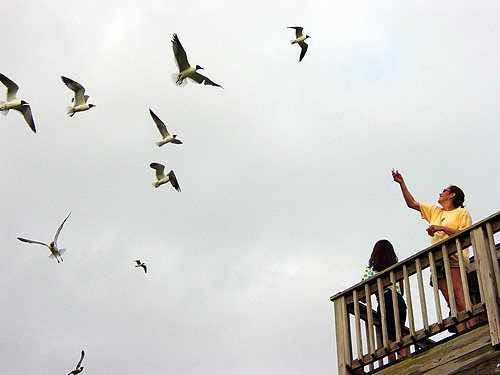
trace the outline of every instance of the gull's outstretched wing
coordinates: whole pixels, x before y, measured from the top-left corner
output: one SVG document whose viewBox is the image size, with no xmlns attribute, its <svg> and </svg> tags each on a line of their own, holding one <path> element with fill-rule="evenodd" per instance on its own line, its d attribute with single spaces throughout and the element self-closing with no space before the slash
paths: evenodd
<svg viewBox="0 0 500 375">
<path fill-rule="evenodd" d="M 206 77 L 202 75 L 197 72 L 194 73 L 187 77 L 189 79 L 200 84 L 203 83 L 206 85 L 210 85 L 223 88 L 222 86 L 212 81 Z"/>
<path fill-rule="evenodd" d="M 163 138 L 164 138 L 170 135 L 166 127 L 166 126 L 158 116 L 150 109 L 149 109 L 151 116 L 153 119 L 159 131 Z"/>
<path fill-rule="evenodd" d="M 11 101 L 16 99 L 16 95 L 19 88 L 19 86 L 14 82 L 10 79 L 4 75 L 0 73 L 0 80 L 7 88 L 7 96 L 6 94 L 7 101 Z"/>
<path fill-rule="evenodd" d="M 173 170 L 171 170 L 168 174 L 169 180 L 173 187 L 179 192 L 181 191 L 179 184 Z"/>
<path fill-rule="evenodd" d="M 85 89 L 82 85 L 75 81 L 69 78 L 62 76 L 61 77 L 62 81 L 66 84 L 66 86 L 70 89 L 75 92 L 74 101 L 74 105 L 77 106 L 83 104 L 85 104 L 88 98 L 89 97 L 84 95 Z"/>
<path fill-rule="evenodd" d="M 158 181 L 159 180 L 165 177 L 164 170 L 165 166 L 159 163 L 154 162 L 150 164 L 151 169 L 152 168 L 155 169 L 156 173 L 156 177 Z"/>
<path fill-rule="evenodd" d="M 59 236 L 60 232 L 66 221 L 69 217 L 71 215 L 71 211 L 66 218 L 63 221 L 58 228 L 54 237 L 54 243 L 56 246 L 57 248 L 57 240 Z"/>
<path fill-rule="evenodd" d="M 38 244 L 48 247 L 50 246 L 42 242 L 26 239 L 19 237 L 17 237 L 17 239 L 23 242 L 34 244 Z"/>
<path fill-rule="evenodd" d="M 181 72 L 190 67 L 190 65 L 187 59 L 187 56 L 185 51 L 181 44 L 177 34 L 174 33 L 173 36 L 172 41 L 172 45 L 176 64 L 177 64 L 179 71 L 180 72 Z"/>
</svg>

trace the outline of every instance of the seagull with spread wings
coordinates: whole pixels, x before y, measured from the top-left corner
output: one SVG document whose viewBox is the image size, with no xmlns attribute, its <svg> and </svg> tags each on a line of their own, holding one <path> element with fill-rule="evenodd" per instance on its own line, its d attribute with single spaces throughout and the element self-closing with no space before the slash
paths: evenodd
<svg viewBox="0 0 500 375">
<path fill-rule="evenodd" d="M 182 144 L 182 141 L 176 139 L 177 135 L 173 134 L 171 135 L 168 131 L 165 124 L 163 122 L 151 109 L 149 109 L 151 116 L 153 119 L 159 131 L 163 138 L 161 141 L 155 143 L 159 147 L 160 147 L 167 143 Z"/>
<path fill-rule="evenodd" d="M 36 133 L 35 123 L 34 122 L 30 105 L 26 101 L 17 99 L 16 96 L 19 86 L 14 82 L 10 79 L 4 75 L 0 73 L 0 81 L 6 86 L 7 90 L 6 98 L 6 102 L 0 101 L 0 111 L 5 117 L 11 109 L 18 111 L 22 114 L 26 122 L 34 133 Z"/>
<path fill-rule="evenodd" d="M 172 44 L 175 60 L 180 73 L 172 73 L 172 79 L 175 84 L 181 87 L 185 86 L 187 83 L 187 78 L 199 84 L 203 83 L 206 85 L 210 85 L 223 88 L 218 84 L 217 84 L 206 77 L 198 73 L 197 70 L 203 69 L 200 65 L 191 66 L 188 61 L 186 53 L 184 49 L 181 44 L 177 34 L 173 34 Z"/>
<path fill-rule="evenodd" d="M 67 106 L 67 114 L 71 117 L 77 112 L 84 111 L 96 106 L 93 104 L 88 104 L 87 101 L 90 97 L 88 95 L 84 95 L 85 89 L 81 84 L 67 77 L 61 76 L 62 80 L 70 90 L 74 91 L 74 97 L 72 100 L 73 106 Z"/>
<path fill-rule="evenodd" d="M 85 353 L 82 349 L 80 359 L 76 366 L 75 370 L 71 371 L 68 375 L 76 375 L 82 372 L 84 368 L 81 364 L 83 360 Z"/>
<path fill-rule="evenodd" d="M 142 262 L 139 260 L 137 260 L 133 261 L 137 263 L 138 264 L 134 266 L 137 267 L 141 267 L 143 268 L 145 273 L 147 273 L 147 268 L 146 264 Z"/>
<path fill-rule="evenodd" d="M 289 27 L 287 28 L 295 29 L 296 33 L 296 39 L 290 40 L 290 43 L 293 44 L 298 43 L 301 48 L 301 53 L 299 58 L 299 62 L 301 62 L 307 51 L 308 47 L 308 46 L 305 42 L 306 39 L 311 37 L 307 35 L 304 36 L 302 32 L 303 28 L 304 27 L 300 27 L 296 26 L 297 27 Z"/>
<path fill-rule="evenodd" d="M 176 177 L 173 170 L 169 170 L 171 171 L 166 175 L 164 173 L 165 166 L 159 163 L 154 162 L 150 164 L 150 167 L 156 171 L 156 175 L 157 181 L 151 184 L 156 188 L 157 188 L 162 185 L 167 183 L 170 182 L 173 187 L 179 192 L 181 191 L 181 190 Z"/>
<path fill-rule="evenodd" d="M 53 241 L 48 245 L 45 243 L 37 241 L 26 239 L 19 237 L 17 237 L 20 241 L 33 244 L 37 244 L 45 246 L 50 250 L 51 254 L 48 258 L 54 258 L 56 259 L 58 263 L 60 263 L 59 258 L 60 258 L 62 263 L 63 260 L 61 255 L 67 250 L 65 249 L 59 249 L 57 245 L 57 241 L 62 228 L 69 217 L 71 213 L 71 211 L 68 215 L 60 225 L 55 234 Z"/>
</svg>

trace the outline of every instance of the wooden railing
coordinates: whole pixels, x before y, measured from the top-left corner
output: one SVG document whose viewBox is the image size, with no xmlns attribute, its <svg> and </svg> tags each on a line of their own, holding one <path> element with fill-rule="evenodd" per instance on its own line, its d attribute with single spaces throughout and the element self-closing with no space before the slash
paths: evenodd
<svg viewBox="0 0 500 375">
<path fill-rule="evenodd" d="M 480 315 L 488 320 L 492 345 L 500 348 L 500 320 L 498 303 L 500 299 L 500 270 L 494 234 L 500 231 L 500 211 L 486 219 L 436 244 L 352 287 L 331 297 L 334 305 L 338 367 L 338 375 L 368 372 L 387 364 L 387 357 L 405 348 L 410 352 L 415 352 L 435 342 L 429 338 Z M 443 305 L 438 287 L 436 268 L 444 266 L 449 295 L 454 296 L 449 261 L 450 256 L 467 248 L 471 250 L 471 265 L 468 274 L 461 256 L 458 257 L 466 305 L 464 311 L 457 311 L 454 298 L 450 298 L 450 306 Z M 401 281 L 404 285 L 404 296 L 407 306 L 407 326 L 404 330 L 400 330 L 398 307 L 396 296 L 396 288 L 391 288 L 396 331 L 396 342 L 389 343 L 387 331 L 383 292 L 388 287 Z M 380 296 L 380 318 L 374 309 L 376 305 L 375 295 Z M 430 271 L 432 287 L 427 286 L 428 276 L 424 278 L 424 274 Z"/>
</svg>

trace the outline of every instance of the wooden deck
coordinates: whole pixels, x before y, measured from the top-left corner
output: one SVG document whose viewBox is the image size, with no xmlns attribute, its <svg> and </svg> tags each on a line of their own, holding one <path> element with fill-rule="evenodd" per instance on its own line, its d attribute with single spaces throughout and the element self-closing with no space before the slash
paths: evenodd
<svg viewBox="0 0 500 375">
<path fill-rule="evenodd" d="M 472 330 L 453 336 L 421 351 L 399 360 L 394 363 L 371 372 L 370 374 L 385 375 L 414 375 L 418 374 L 433 375 L 443 375 L 447 374 L 462 375 L 477 375 L 500 374 L 500 351 L 496 351 L 491 344 L 491 338 L 488 325 L 486 324 Z M 365 374 L 361 371 L 353 374 Z"/>
<path fill-rule="evenodd" d="M 334 306 L 338 367 L 338 375 L 361 374 L 406 374 L 472 374 L 477 375 L 500 374 L 500 247 L 496 244 L 500 233 L 500 212 L 497 213 L 391 267 L 386 270 L 331 297 Z M 444 267 L 449 295 L 453 295 L 453 287 L 451 282 L 449 257 L 468 247 L 473 255 L 468 274 L 461 256 L 459 260 L 466 307 L 459 312 L 453 298 L 448 306 L 442 304 L 442 298 L 437 287 L 436 267 Z M 406 302 L 408 308 L 407 327 L 400 329 L 395 287 L 391 289 L 396 325 L 396 342 L 388 342 L 383 293 L 388 287 L 404 281 Z M 464 332 L 450 336 L 447 331 L 456 327 L 459 323 L 469 322 L 472 317 L 482 322 Z M 399 352 L 405 347 L 409 355 L 394 362 L 388 362 L 389 355 Z M 376 295 L 381 303 L 381 317 L 376 312 Z M 428 280 L 430 274 L 432 278 L 431 291 L 423 280 Z"/>
</svg>

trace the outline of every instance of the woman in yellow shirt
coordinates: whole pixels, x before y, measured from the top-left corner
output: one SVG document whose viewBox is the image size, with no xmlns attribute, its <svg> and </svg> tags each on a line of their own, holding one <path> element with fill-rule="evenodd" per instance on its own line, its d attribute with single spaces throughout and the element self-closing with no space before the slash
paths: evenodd
<svg viewBox="0 0 500 375">
<path fill-rule="evenodd" d="M 397 170 L 393 170 L 392 175 L 395 182 L 399 184 L 405 201 L 408 207 L 420 212 L 422 218 L 429 222 L 429 226 L 426 230 L 430 237 L 431 244 L 436 243 L 466 228 L 472 224 L 472 220 L 470 214 L 463 206 L 465 195 L 459 187 L 452 185 L 444 189 L 439 195 L 438 203 L 442 207 L 420 203 L 415 200 L 409 191 L 404 181 L 402 176 Z M 450 259 L 450 269 L 457 310 L 462 312 L 465 308 L 465 300 L 459 267 L 458 254 L 454 254 Z M 442 268 L 437 272 L 438 286 L 449 306 L 449 299 L 447 283 L 443 269 Z M 470 263 L 469 258 L 469 248 L 463 250 L 462 255 L 467 272 Z M 466 328 L 466 323 L 461 323 L 457 325 L 458 333 Z M 470 319 L 468 325 L 474 325 L 476 320 Z"/>
</svg>

